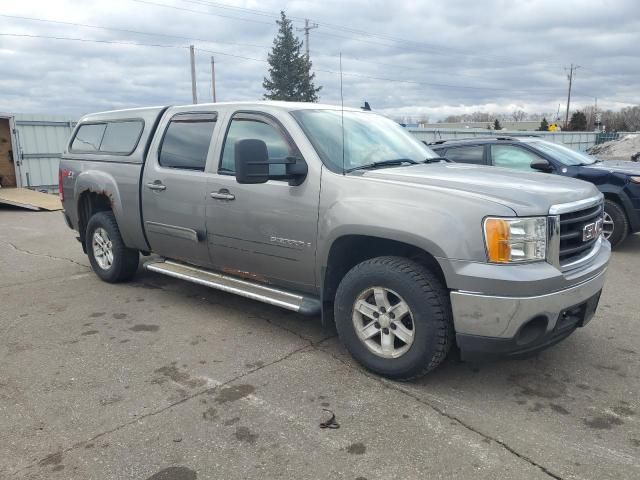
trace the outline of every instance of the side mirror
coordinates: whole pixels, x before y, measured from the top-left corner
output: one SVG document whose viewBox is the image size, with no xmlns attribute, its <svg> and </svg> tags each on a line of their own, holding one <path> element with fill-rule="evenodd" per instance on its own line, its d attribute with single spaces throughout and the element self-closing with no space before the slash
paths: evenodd
<svg viewBox="0 0 640 480">
<path fill-rule="evenodd" d="M 235 142 L 235 176 L 238 183 L 243 184 L 251 184 L 266 183 L 269 179 L 288 180 L 289 186 L 296 186 L 301 184 L 304 180 L 308 172 L 308 168 L 304 159 L 296 157 L 289 157 L 269 159 L 267 147 L 264 141 L 257 139 L 244 139 Z M 270 165 L 285 165 L 285 175 L 270 175 L 269 168 Z"/>
<path fill-rule="evenodd" d="M 553 169 L 550 163 L 545 159 L 539 158 L 540 159 L 533 160 L 530 165 L 530 169 L 536 170 L 547 173 L 552 172 Z"/>
<path fill-rule="evenodd" d="M 267 147 L 264 141 L 257 139 L 244 139 L 235 142 L 235 176 L 238 183 L 243 184 L 253 184 L 266 183 L 269 179 L 269 161 Z"/>
</svg>

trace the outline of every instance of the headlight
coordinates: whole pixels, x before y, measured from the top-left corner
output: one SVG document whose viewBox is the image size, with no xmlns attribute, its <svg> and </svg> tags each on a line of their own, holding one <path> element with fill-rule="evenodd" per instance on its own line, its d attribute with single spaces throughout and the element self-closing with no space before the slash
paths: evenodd
<svg viewBox="0 0 640 480">
<path fill-rule="evenodd" d="M 547 231 L 547 217 L 511 218 L 501 218 L 489 217 L 484 220 L 484 233 L 487 250 L 488 261 L 495 263 L 514 263 L 546 260 Z"/>
<path fill-rule="evenodd" d="M 630 179 L 631 182 L 635 183 L 640 184 L 640 176 L 631 176 Z"/>
</svg>

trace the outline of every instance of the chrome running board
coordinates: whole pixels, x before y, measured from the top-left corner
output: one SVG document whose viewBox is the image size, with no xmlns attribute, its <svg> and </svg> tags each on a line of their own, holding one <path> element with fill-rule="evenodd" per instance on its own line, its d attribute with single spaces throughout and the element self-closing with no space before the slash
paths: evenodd
<svg viewBox="0 0 640 480">
<path fill-rule="evenodd" d="M 321 304 L 319 299 L 276 287 L 270 286 L 193 266 L 182 263 L 162 259 L 149 261 L 144 264 L 144 268 L 151 271 L 223 291 L 236 294 L 248 298 L 287 309 L 306 315 L 319 315 L 321 310 Z"/>
</svg>

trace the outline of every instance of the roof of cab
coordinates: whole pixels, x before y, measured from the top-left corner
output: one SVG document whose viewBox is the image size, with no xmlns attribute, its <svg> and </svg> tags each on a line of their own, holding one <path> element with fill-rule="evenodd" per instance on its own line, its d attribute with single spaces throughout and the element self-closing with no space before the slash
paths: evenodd
<svg viewBox="0 0 640 480">
<path fill-rule="evenodd" d="M 341 106 L 304 102 L 268 101 L 247 101 L 245 102 L 230 102 L 204 103 L 192 105 L 173 106 L 173 108 L 180 108 L 192 106 L 200 109 L 203 107 L 215 107 L 219 106 L 249 108 L 253 106 L 258 107 L 267 107 L 270 109 L 279 109 L 287 111 L 292 111 L 308 109 L 341 110 Z M 103 120 L 131 118 L 143 118 L 150 115 L 156 116 L 163 110 L 171 107 L 165 106 L 157 106 L 153 107 L 148 107 L 124 109 L 100 112 L 88 114 L 82 117 L 80 121 L 81 123 Z M 344 107 L 344 111 L 364 111 L 358 108 Z"/>
<path fill-rule="evenodd" d="M 504 141 L 513 142 L 524 142 L 537 141 L 542 140 L 540 136 L 533 134 L 528 135 L 506 136 L 484 136 L 459 138 L 431 141 L 422 141 L 431 148 L 436 149 L 452 146 L 470 144 L 483 144 L 500 142 Z"/>
</svg>

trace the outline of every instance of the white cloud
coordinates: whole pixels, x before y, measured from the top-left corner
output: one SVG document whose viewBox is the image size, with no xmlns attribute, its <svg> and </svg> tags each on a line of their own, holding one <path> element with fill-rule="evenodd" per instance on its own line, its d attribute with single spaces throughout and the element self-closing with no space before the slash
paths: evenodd
<svg viewBox="0 0 640 480">
<path fill-rule="evenodd" d="M 323 102 L 339 103 L 339 77 L 334 72 L 338 70 L 338 53 L 343 52 L 345 105 L 360 105 L 365 99 L 375 108 L 392 115 L 428 115 L 431 119 L 474 111 L 509 112 L 517 108 L 530 112 L 555 112 L 559 103 L 565 106 L 567 81 L 563 65 L 581 64 L 575 83 L 574 106 L 590 105 L 596 95 L 602 108 L 615 108 L 640 103 L 640 64 L 637 60 L 637 47 L 640 43 L 640 4 L 634 0 L 608 2 L 564 1 L 508 2 L 501 0 L 482 2 L 455 1 L 443 2 L 324 1 L 318 2 L 292 0 L 286 3 L 286 13 L 302 27 L 301 18 L 309 18 L 321 25 L 311 33 L 311 51 Z M 7 2 L 0 14 L 28 17 L 163 34 L 159 36 L 0 17 L 0 32 L 184 47 L 193 42 L 197 48 L 198 92 L 202 101 L 210 101 L 210 54 L 201 50 L 215 51 L 218 100 L 260 99 L 267 63 L 232 56 L 265 60 L 277 28 L 273 17 L 283 6 L 282 2 L 221 0 L 228 4 L 259 11 L 214 7 L 205 0 L 124 0 L 100 1 L 43 0 L 28 2 Z M 188 49 L 0 36 L 0 111 L 64 113 L 74 115 L 97 110 L 155 104 L 182 104 L 191 102 Z"/>
</svg>

